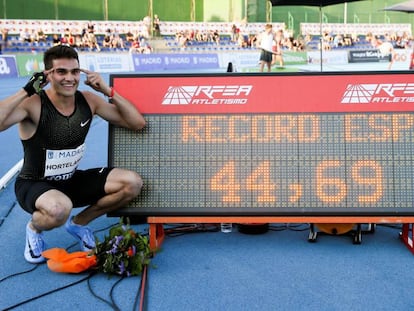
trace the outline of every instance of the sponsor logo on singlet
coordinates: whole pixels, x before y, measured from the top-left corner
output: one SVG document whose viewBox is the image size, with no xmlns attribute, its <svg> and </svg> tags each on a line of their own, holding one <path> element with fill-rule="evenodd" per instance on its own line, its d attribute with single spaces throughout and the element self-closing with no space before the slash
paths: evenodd
<svg viewBox="0 0 414 311">
<path fill-rule="evenodd" d="M 86 145 L 83 144 L 78 147 L 73 149 L 51 150 L 50 149 L 46 150 L 45 171 L 44 175 L 46 179 L 51 180 L 67 180 L 72 176 L 84 154 Z"/>
</svg>

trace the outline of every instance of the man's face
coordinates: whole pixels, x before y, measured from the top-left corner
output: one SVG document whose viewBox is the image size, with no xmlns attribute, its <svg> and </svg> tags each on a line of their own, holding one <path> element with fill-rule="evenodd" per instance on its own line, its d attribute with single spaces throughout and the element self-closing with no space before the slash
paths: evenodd
<svg viewBox="0 0 414 311">
<path fill-rule="evenodd" d="M 70 96 L 74 95 L 78 87 L 80 79 L 80 70 L 78 61 L 75 59 L 67 59 L 59 59 L 53 60 L 53 70 L 48 74 L 48 78 L 50 82 L 53 89 L 60 95 L 66 96 Z"/>
</svg>

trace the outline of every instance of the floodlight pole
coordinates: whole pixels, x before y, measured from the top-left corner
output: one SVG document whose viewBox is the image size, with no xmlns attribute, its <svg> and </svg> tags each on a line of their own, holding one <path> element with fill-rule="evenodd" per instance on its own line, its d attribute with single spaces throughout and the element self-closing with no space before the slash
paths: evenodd
<svg viewBox="0 0 414 311">
<path fill-rule="evenodd" d="M 321 73 L 323 70 L 323 51 L 322 53 L 323 47 L 323 32 L 322 34 L 323 29 L 322 24 L 322 5 L 319 6 L 320 24 L 320 69 Z"/>
<path fill-rule="evenodd" d="M 153 0 L 149 0 L 148 5 L 148 15 L 150 18 L 150 32 L 149 34 L 151 38 L 153 35 Z"/>
<path fill-rule="evenodd" d="M 6 4 L 6 0 L 3 0 L 3 9 L 4 17 L 2 18 L 7 19 L 7 15 L 6 8 L 7 10 Z"/>
<path fill-rule="evenodd" d="M 58 20 L 59 18 L 59 14 L 58 9 L 59 5 L 58 4 L 58 0 L 56 0 L 54 1 L 55 15 L 55 20 Z"/>
<path fill-rule="evenodd" d="M 108 0 L 104 0 L 104 20 L 107 21 L 109 17 L 108 14 Z"/>
</svg>

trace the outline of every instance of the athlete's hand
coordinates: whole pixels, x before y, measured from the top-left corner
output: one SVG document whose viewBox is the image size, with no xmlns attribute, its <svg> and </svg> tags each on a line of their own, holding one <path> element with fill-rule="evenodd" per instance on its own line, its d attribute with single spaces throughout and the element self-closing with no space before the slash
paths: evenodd
<svg viewBox="0 0 414 311">
<path fill-rule="evenodd" d="M 101 75 L 95 72 L 90 71 L 83 69 L 80 71 L 86 74 L 86 79 L 84 83 L 92 88 L 96 91 L 100 92 L 107 96 L 111 93 L 111 89 L 106 83 L 101 76 Z"/>
<path fill-rule="evenodd" d="M 24 87 L 23 88 L 27 93 L 29 97 L 36 93 L 39 93 L 40 91 L 48 82 L 46 78 L 47 74 L 43 72 L 35 72 Z"/>
</svg>

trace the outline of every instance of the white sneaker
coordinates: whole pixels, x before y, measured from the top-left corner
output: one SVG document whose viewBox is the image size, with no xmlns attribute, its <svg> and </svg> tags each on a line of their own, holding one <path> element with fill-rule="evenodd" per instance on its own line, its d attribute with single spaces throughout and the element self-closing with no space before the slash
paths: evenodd
<svg viewBox="0 0 414 311">
<path fill-rule="evenodd" d="M 29 225 L 31 223 L 31 219 L 26 226 L 26 239 L 24 255 L 25 259 L 30 263 L 36 264 L 43 262 L 47 260 L 41 255 L 46 248 L 42 233 L 38 233 L 32 230 Z"/>
</svg>

